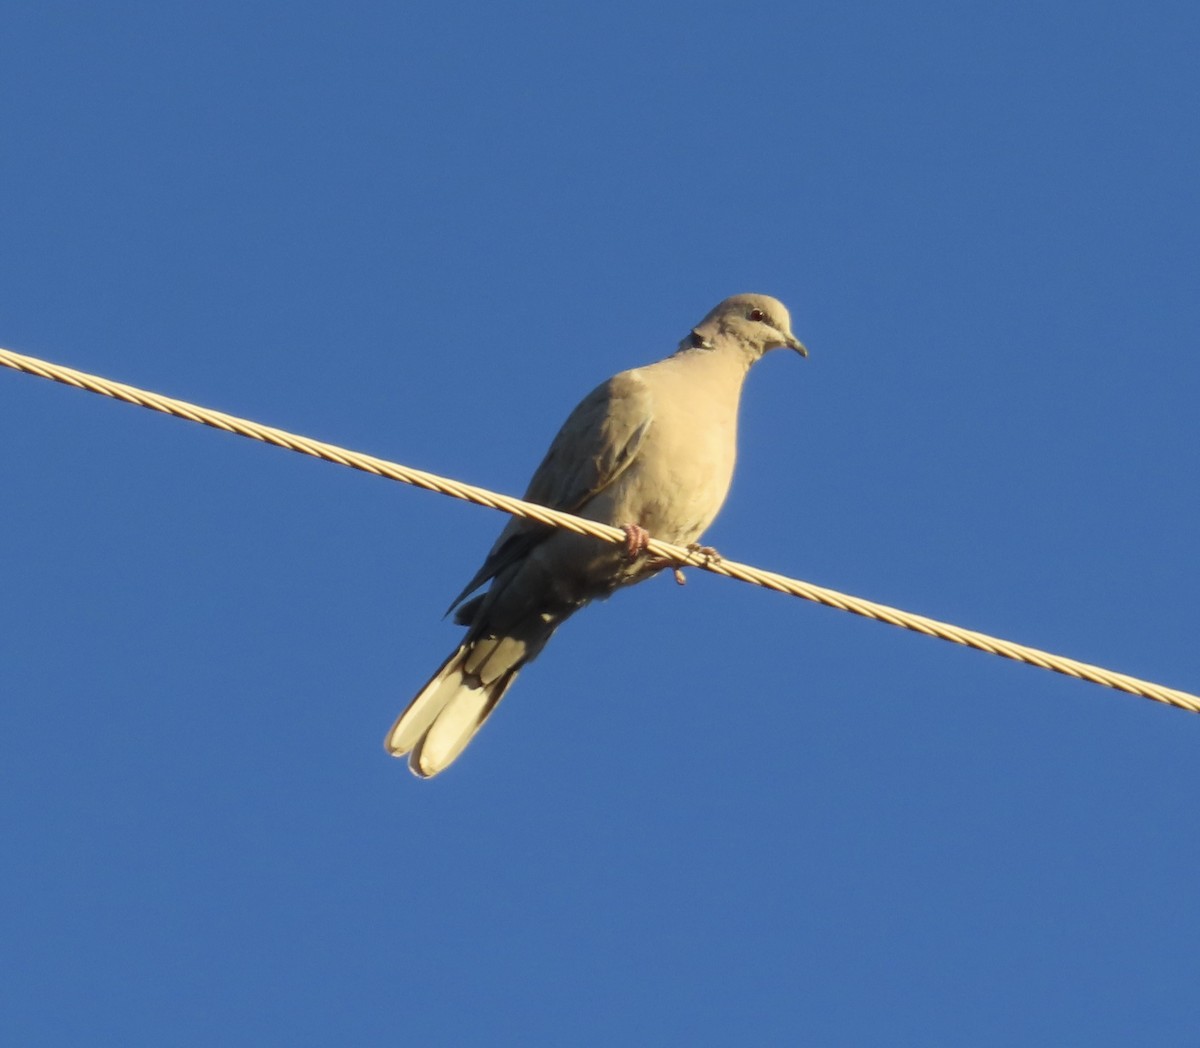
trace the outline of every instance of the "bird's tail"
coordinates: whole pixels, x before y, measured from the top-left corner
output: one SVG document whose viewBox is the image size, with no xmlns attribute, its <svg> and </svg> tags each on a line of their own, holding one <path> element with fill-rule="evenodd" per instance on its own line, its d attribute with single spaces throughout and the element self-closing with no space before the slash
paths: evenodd
<svg viewBox="0 0 1200 1048">
<path fill-rule="evenodd" d="M 496 639 L 489 638 L 485 641 L 466 642 L 453 652 L 395 722 L 385 740 L 385 748 L 396 758 L 409 754 L 409 769 L 420 778 L 431 777 L 441 772 L 459 756 L 503 697 L 524 664 L 533 656 L 524 652 L 499 672 L 491 675 L 480 663 L 480 646 L 495 647 Z"/>
</svg>

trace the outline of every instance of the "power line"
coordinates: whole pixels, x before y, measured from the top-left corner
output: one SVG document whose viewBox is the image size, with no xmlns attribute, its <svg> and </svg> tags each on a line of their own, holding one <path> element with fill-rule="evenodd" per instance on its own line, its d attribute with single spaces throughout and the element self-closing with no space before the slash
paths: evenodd
<svg viewBox="0 0 1200 1048">
<path fill-rule="evenodd" d="M 628 541 L 623 530 L 413 468 L 343 448 L 0 348 L 0 365 L 301 453 L 616 544 Z M 651 539 L 647 551 L 674 564 L 691 566 L 923 634 L 1195 712 L 1200 712 L 1200 697 L 1072 659 L 845 594 L 793 578 Z"/>
</svg>

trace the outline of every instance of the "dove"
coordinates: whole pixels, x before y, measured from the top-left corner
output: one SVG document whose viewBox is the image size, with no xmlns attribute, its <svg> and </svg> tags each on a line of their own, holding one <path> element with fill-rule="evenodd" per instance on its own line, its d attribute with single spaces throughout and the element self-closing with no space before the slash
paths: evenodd
<svg viewBox="0 0 1200 1048">
<path fill-rule="evenodd" d="M 787 347 L 807 357 L 807 350 L 791 332 L 789 312 L 780 301 L 762 294 L 740 294 L 722 301 L 689 332 L 672 355 L 656 363 L 619 373 L 592 391 L 568 417 L 527 486 L 525 500 L 624 529 L 628 542 L 617 545 L 516 517 L 505 527 L 474 576 L 451 605 L 456 623 L 467 628 L 465 637 L 398 718 L 385 739 L 385 750 L 397 757 L 409 756 L 409 769 L 421 779 L 435 776 L 454 762 L 495 709 L 525 665 L 535 659 L 561 624 L 590 602 L 657 574 L 666 565 L 645 553 L 648 536 L 679 545 L 693 545 L 718 514 L 730 487 L 736 456 L 738 411 L 743 383 L 749 368 L 771 349 Z"/>
</svg>

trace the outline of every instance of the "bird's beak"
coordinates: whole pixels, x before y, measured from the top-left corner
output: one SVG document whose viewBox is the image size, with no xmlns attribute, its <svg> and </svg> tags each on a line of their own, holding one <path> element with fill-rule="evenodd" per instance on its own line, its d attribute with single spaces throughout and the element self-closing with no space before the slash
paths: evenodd
<svg viewBox="0 0 1200 1048">
<path fill-rule="evenodd" d="M 789 333 L 786 344 L 790 348 L 798 352 L 802 357 L 808 357 L 808 349 L 794 336 Z"/>
</svg>

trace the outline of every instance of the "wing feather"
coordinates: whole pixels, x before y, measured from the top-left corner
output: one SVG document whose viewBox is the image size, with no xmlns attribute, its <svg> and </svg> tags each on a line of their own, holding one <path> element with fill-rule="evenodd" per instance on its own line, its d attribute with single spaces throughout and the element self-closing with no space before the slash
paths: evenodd
<svg viewBox="0 0 1200 1048">
<path fill-rule="evenodd" d="M 566 512 L 579 513 L 594 497 L 614 482 L 635 460 L 653 421 L 652 400 L 637 370 L 622 372 L 595 389 L 575 408 L 558 433 L 526 489 L 525 500 Z M 450 606 L 450 610 L 509 565 L 523 558 L 554 529 L 522 518 L 513 518 L 501 533 L 479 570 Z"/>
</svg>

